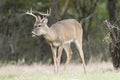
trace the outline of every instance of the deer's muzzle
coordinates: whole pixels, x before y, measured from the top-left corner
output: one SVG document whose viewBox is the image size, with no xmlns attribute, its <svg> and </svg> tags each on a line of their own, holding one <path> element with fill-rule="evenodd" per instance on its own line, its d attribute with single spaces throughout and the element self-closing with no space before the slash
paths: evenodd
<svg viewBox="0 0 120 80">
<path fill-rule="evenodd" d="M 35 37 L 36 36 L 34 31 L 32 31 L 32 37 Z"/>
</svg>

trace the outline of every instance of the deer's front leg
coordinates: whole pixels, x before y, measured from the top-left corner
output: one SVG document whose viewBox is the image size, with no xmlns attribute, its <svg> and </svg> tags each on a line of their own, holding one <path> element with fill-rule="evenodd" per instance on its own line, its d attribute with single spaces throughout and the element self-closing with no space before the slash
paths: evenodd
<svg viewBox="0 0 120 80">
<path fill-rule="evenodd" d="M 61 58 L 62 53 L 64 45 L 64 44 L 63 44 L 59 46 L 58 51 L 57 64 L 57 65 L 59 69 Z"/>
<path fill-rule="evenodd" d="M 57 63 L 57 59 L 56 52 L 57 48 L 52 46 L 51 47 L 53 56 L 54 64 L 54 72 L 57 73 L 58 72 Z"/>
<path fill-rule="evenodd" d="M 68 64 L 70 61 L 71 57 L 73 53 L 72 52 L 72 48 L 71 50 L 70 44 L 66 44 L 64 47 L 64 49 L 66 53 L 67 57 L 64 69 L 65 71 Z"/>
</svg>

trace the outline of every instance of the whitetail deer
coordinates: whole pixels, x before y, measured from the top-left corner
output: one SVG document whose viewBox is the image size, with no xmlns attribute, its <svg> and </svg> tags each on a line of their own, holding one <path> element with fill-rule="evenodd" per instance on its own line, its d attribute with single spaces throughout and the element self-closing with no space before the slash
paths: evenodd
<svg viewBox="0 0 120 80">
<path fill-rule="evenodd" d="M 74 19 L 68 19 L 56 22 L 55 24 L 51 25 L 51 27 L 48 27 L 47 23 L 48 21 L 47 17 L 51 14 L 49 13 L 46 14 L 40 13 L 39 14 L 45 17 L 42 18 L 42 20 L 40 16 L 37 16 L 32 13 L 32 9 L 31 11 L 27 11 L 26 14 L 28 14 L 34 17 L 35 17 L 36 20 L 34 24 L 34 28 L 32 32 L 33 36 L 40 36 L 42 35 L 51 47 L 52 52 L 53 56 L 54 64 L 54 71 L 57 72 L 58 72 L 58 68 L 60 64 L 61 57 L 63 49 L 66 51 L 67 57 L 66 65 L 65 64 L 65 68 L 68 63 L 69 63 L 72 53 L 72 51 L 70 47 L 71 42 L 74 42 L 76 45 L 80 54 L 83 64 L 84 70 L 84 72 L 86 72 L 86 68 L 84 67 L 86 67 L 85 63 L 84 56 L 82 48 L 82 39 L 83 31 L 82 27 L 80 23 Z M 57 54 L 57 47 L 58 49 L 58 57 Z"/>
</svg>

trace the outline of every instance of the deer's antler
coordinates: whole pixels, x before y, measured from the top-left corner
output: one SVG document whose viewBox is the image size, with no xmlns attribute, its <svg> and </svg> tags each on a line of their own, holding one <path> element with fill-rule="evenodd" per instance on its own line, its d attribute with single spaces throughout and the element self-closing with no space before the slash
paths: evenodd
<svg viewBox="0 0 120 80">
<path fill-rule="evenodd" d="M 32 9 L 29 10 L 31 11 L 27 11 L 26 14 L 30 15 L 34 17 L 35 17 L 35 18 L 37 22 L 37 16 L 32 13 Z"/>
<path fill-rule="evenodd" d="M 46 16 L 46 17 L 50 16 L 51 12 L 51 7 L 49 13 L 47 9 L 47 13 L 38 12 L 38 14 L 43 15 L 41 16 Z"/>
</svg>

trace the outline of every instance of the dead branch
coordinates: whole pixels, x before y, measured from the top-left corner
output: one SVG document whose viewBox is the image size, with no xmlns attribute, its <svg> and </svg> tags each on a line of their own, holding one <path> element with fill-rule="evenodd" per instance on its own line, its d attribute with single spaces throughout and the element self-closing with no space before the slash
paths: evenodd
<svg viewBox="0 0 120 80">
<path fill-rule="evenodd" d="M 109 22 L 106 20 L 104 22 L 106 26 L 107 31 L 108 31 L 104 39 L 103 40 L 109 43 L 109 49 L 112 59 L 113 65 L 116 70 L 119 70 L 120 68 L 120 28 L 119 30 L 118 26 L 113 25 Z"/>
</svg>

